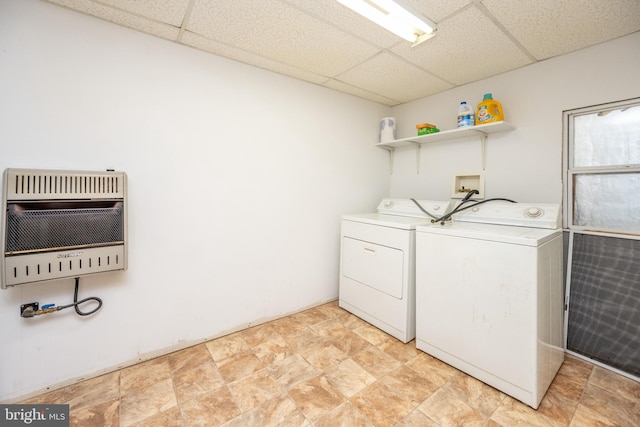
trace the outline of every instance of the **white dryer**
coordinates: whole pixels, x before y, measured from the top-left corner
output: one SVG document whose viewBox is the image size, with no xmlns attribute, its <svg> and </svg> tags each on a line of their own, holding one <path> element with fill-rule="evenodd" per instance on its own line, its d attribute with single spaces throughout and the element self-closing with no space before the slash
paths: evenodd
<svg viewBox="0 0 640 427">
<path fill-rule="evenodd" d="M 419 226 L 416 230 L 416 347 L 531 406 L 537 408 L 564 359 L 563 338 L 562 232 L 560 228 L 560 209 L 559 205 L 488 202 L 453 215 L 453 220 L 445 225 Z"/>
<path fill-rule="evenodd" d="M 382 200 L 375 213 L 344 215 L 341 222 L 341 246 L 339 292 L 339 306 L 343 308 L 405 343 L 415 338 L 415 230 L 417 225 L 431 223 L 431 218 L 419 208 L 439 217 L 448 211 L 449 201 L 434 201 L 418 200 L 420 207 L 410 199 L 396 199 L 388 198 Z"/>
</svg>

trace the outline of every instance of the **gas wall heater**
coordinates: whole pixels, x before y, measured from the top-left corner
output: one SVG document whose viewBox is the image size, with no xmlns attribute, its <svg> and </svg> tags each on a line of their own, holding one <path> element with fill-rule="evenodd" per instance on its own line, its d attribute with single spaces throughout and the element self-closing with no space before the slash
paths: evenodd
<svg viewBox="0 0 640 427">
<path fill-rule="evenodd" d="M 99 172 L 16 169 L 5 169 L 3 179 L 2 217 L 1 230 L 2 260 L 0 264 L 1 284 L 2 289 L 18 285 L 116 270 L 127 270 L 127 256 L 126 173 L 113 171 Z"/>
</svg>

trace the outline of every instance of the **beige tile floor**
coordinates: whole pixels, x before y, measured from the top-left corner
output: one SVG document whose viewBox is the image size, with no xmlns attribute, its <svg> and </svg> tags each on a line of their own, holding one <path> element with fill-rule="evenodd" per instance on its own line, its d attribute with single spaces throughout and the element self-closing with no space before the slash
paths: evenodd
<svg viewBox="0 0 640 427">
<path fill-rule="evenodd" d="M 227 427 L 254 426 L 350 427 L 357 426 L 504 426 L 640 426 L 640 383 L 568 355 L 564 363 L 537 411 L 416 349 L 415 342 L 404 344 L 338 307 L 337 302 L 333 302 L 151 360 L 30 399 L 30 403 L 69 403 L 71 426 L 223 426 Z"/>
</svg>

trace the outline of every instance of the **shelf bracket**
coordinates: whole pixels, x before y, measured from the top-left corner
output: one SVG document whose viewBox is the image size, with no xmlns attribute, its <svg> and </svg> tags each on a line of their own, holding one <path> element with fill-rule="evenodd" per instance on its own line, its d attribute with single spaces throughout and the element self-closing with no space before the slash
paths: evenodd
<svg viewBox="0 0 640 427">
<path fill-rule="evenodd" d="M 421 144 L 416 144 L 416 173 L 419 174 L 420 172 L 420 152 Z"/>
<path fill-rule="evenodd" d="M 389 152 L 389 160 L 390 174 L 393 175 L 393 172 L 394 156 L 395 149 L 396 148 L 383 145 L 379 145 L 379 146 Z"/>
<path fill-rule="evenodd" d="M 481 145 L 482 165 L 483 172 L 486 168 L 486 150 L 488 135 L 483 133 L 481 136 Z"/>
</svg>

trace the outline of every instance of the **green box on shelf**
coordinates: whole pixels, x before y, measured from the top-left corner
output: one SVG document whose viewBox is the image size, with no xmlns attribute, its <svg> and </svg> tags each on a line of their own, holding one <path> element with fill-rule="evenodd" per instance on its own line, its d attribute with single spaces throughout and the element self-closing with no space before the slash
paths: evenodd
<svg viewBox="0 0 640 427">
<path fill-rule="evenodd" d="M 418 136 L 427 135 L 427 134 L 436 133 L 440 131 L 438 128 L 432 125 L 426 124 L 416 125 Z"/>
</svg>

